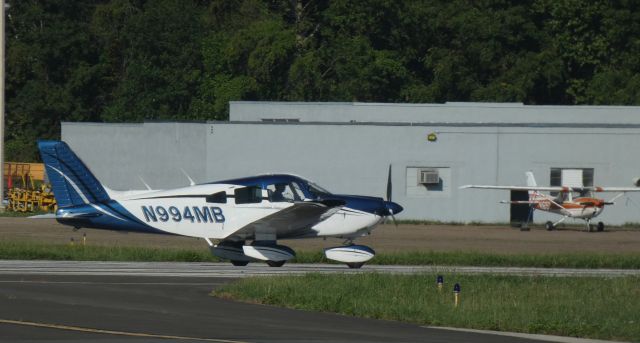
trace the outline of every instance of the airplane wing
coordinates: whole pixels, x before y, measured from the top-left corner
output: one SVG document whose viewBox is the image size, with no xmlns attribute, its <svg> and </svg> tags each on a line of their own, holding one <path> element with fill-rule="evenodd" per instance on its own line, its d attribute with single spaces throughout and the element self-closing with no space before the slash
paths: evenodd
<svg viewBox="0 0 640 343">
<path fill-rule="evenodd" d="M 526 191 L 530 190 L 535 191 L 542 191 L 565 192 L 574 189 L 569 187 L 555 186 L 548 187 L 540 186 L 506 186 L 484 185 L 465 185 L 458 188 L 463 189 L 473 188 L 480 189 L 487 189 L 510 190 L 517 190 Z"/>
<path fill-rule="evenodd" d="M 311 227 L 329 217 L 339 210 L 346 202 L 339 200 L 326 200 L 324 201 L 309 201 L 297 202 L 289 207 L 253 222 L 239 229 L 232 235 L 245 236 L 252 236 L 257 232 L 262 232 L 275 233 L 278 239 L 285 238 L 293 238 L 307 235 L 311 233 Z"/>
<path fill-rule="evenodd" d="M 640 192 L 640 188 L 638 187 L 587 187 L 583 188 L 586 190 L 590 190 L 594 192 L 622 192 L 620 193 L 629 192 Z"/>
<path fill-rule="evenodd" d="M 535 204 L 539 204 L 550 201 L 549 199 L 546 199 L 542 200 L 501 200 L 500 203 L 505 204 L 527 204 L 531 205 Z"/>
<path fill-rule="evenodd" d="M 579 187 L 557 186 L 551 186 L 547 187 L 543 186 L 506 186 L 484 185 L 465 185 L 460 187 L 460 189 L 476 188 L 477 189 L 493 189 L 504 190 L 539 191 L 562 192 L 582 192 L 586 191 L 599 192 L 640 192 L 640 187 Z"/>
</svg>

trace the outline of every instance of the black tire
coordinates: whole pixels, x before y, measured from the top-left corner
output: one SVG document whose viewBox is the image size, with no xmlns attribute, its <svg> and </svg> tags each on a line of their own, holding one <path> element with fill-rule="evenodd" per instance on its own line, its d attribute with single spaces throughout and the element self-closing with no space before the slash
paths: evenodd
<svg viewBox="0 0 640 343">
<path fill-rule="evenodd" d="M 239 261 L 233 260 L 231 261 L 232 265 L 237 266 L 247 266 L 249 262 L 250 261 Z"/>
<path fill-rule="evenodd" d="M 547 221 L 545 224 L 545 226 L 546 230 L 551 231 L 554 229 L 554 226 L 552 222 L 551 221 Z"/>
<path fill-rule="evenodd" d="M 361 262 L 357 263 L 347 263 L 347 266 L 351 269 L 357 269 L 361 268 L 364 264 L 364 262 Z"/>
<path fill-rule="evenodd" d="M 285 260 L 279 261 L 273 261 L 269 260 L 265 262 L 271 267 L 280 267 L 284 265 L 286 261 Z"/>
<path fill-rule="evenodd" d="M 600 232 L 604 231 L 605 227 L 604 223 L 602 222 L 598 222 L 597 225 L 597 231 Z"/>
</svg>

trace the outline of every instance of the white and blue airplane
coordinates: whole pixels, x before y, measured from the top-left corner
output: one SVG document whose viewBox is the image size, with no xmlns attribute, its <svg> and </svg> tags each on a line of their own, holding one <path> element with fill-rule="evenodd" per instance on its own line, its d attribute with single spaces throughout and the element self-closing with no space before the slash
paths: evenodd
<svg viewBox="0 0 640 343">
<path fill-rule="evenodd" d="M 290 247 L 277 244 L 278 239 L 333 237 L 345 239 L 345 245 L 325 249 L 325 255 L 329 259 L 345 263 L 351 268 L 358 268 L 375 256 L 373 249 L 353 243 L 354 239 L 367 235 L 387 217 L 401 212 L 403 208 L 389 199 L 391 194 L 390 169 L 387 187 L 387 200 L 375 197 L 333 194 L 317 185 L 298 176 L 286 174 L 271 174 L 200 184 L 165 190 L 115 191 L 103 186 L 65 142 L 40 140 L 38 145 L 58 206 L 56 216 L 57 222 L 77 228 L 90 228 L 187 236 L 201 238 L 208 242 L 212 255 L 231 261 L 232 265 L 243 266 L 254 260 L 265 261 L 269 266 L 278 267 L 296 256 Z"/>
</svg>

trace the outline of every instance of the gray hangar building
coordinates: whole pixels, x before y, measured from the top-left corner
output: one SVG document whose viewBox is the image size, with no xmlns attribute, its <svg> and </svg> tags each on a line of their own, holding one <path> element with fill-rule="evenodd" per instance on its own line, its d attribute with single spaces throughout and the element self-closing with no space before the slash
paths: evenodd
<svg viewBox="0 0 640 343">
<path fill-rule="evenodd" d="M 517 103 L 458 103 L 430 104 L 345 103 L 263 102 L 238 101 L 230 103 L 230 120 L 201 123 L 147 122 L 138 124 L 62 123 L 62 137 L 93 171 L 101 182 L 112 189 L 144 189 L 144 181 L 155 190 L 189 185 L 188 175 L 197 183 L 268 173 L 293 173 L 309 179 L 335 193 L 385 197 L 389 167 L 392 174 L 392 199 L 406 209 L 397 218 L 450 222 L 491 222 L 504 223 L 523 219 L 523 209 L 498 203 L 515 195 L 506 190 L 458 189 L 465 184 L 507 185 L 525 185 L 525 171 L 533 171 L 538 185 L 632 186 L 632 178 L 640 176 L 640 107 L 622 106 L 530 106 Z M 596 219 L 615 225 L 640 222 L 640 193 L 626 193 Z M 537 211 L 534 217 L 535 222 L 546 222 L 560 217 Z M 615 193 L 599 193 L 605 199 L 614 198 Z"/>
</svg>

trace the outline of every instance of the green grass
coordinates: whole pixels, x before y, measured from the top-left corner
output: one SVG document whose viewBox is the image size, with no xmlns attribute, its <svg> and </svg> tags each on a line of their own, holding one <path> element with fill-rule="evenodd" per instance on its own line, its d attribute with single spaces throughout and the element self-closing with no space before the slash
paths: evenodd
<svg viewBox="0 0 640 343">
<path fill-rule="evenodd" d="M 6 242 L 0 241 L 0 259 L 43 260 L 66 260 L 89 261 L 149 261 L 164 262 L 168 261 L 187 262 L 217 262 L 219 260 L 210 254 L 209 250 L 204 247 L 200 250 L 156 248 L 114 246 L 94 246 L 90 245 L 84 246 L 78 243 L 73 245 L 49 244 L 44 244 L 28 242 Z"/>
<path fill-rule="evenodd" d="M 313 311 L 332 312 L 361 317 L 409 322 L 424 325 L 455 327 L 619 340 L 640 341 L 640 277 L 613 278 L 531 277 L 476 275 L 445 275 L 445 289 L 440 293 L 435 286 L 436 275 L 385 275 L 381 274 L 329 275 L 309 274 L 303 276 L 263 277 L 243 279 L 225 286 L 212 295 L 245 301 Z M 452 284 L 458 282 L 461 286 L 461 304 L 456 308 L 453 303 Z"/>
<path fill-rule="evenodd" d="M 555 267 L 562 268 L 597 268 L 640 269 L 640 254 L 591 254 L 584 253 L 533 255 L 506 255 L 471 252 L 427 252 L 387 253 L 378 254 L 369 264 L 392 265 L 481 266 Z M 81 245 L 77 242 L 73 247 L 67 244 L 49 244 L 30 242 L 8 241 L 0 241 L 0 259 L 12 259 L 35 260 L 39 259 L 54 260 L 130 261 L 165 261 L 188 262 L 216 262 L 220 260 L 212 256 L 204 244 L 202 249 L 183 249 L 142 247 Z M 323 252 L 318 251 L 299 251 L 292 263 L 334 263 L 325 259 Z"/>
<path fill-rule="evenodd" d="M 46 214 L 50 214 L 53 212 L 36 211 L 38 212 L 20 212 L 8 211 L 4 210 L 6 211 L 0 212 L 0 217 L 28 217 L 38 215 Z"/>
</svg>

